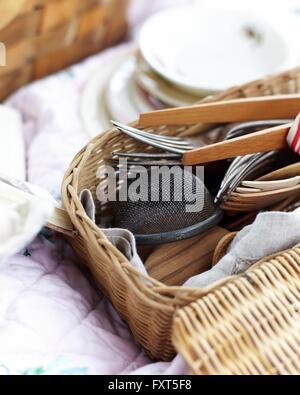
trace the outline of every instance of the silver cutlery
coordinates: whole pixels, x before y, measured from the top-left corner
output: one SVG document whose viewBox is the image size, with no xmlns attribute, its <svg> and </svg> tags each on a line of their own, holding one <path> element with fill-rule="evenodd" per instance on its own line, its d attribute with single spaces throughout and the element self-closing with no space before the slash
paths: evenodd
<svg viewBox="0 0 300 395">
<path fill-rule="evenodd" d="M 185 153 L 202 145 L 193 141 L 192 139 L 176 137 L 164 136 L 143 131 L 136 128 L 113 121 L 111 122 L 118 130 L 139 141 L 155 148 L 157 148 L 170 153 L 177 154 L 179 157 Z M 238 137 L 260 128 L 264 128 L 283 125 L 289 121 L 285 119 L 283 120 L 274 120 L 246 122 L 235 125 L 230 128 L 225 139 L 228 140 L 232 138 Z M 118 156 L 126 156 L 126 153 L 122 152 L 115 152 L 114 154 Z M 143 153 L 143 159 L 147 158 L 148 156 L 154 154 Z M 136 153 L 137 157 L 141 157 L 141 153 Z M 131 157 L 133 157 L 134 153 L 130 153 Z"/>
</svg>

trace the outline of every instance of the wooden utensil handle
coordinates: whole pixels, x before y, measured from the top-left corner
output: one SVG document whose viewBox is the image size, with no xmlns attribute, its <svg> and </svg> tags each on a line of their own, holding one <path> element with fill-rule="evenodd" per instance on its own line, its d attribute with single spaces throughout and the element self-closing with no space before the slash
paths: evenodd
<svg viewBox="0 0 300 395">
<path fill-rule="evenodd" d="M 224 123 L 248 121 L 254 120 L 283 119 L 295 118 L 300 108 L 300 94 L 293 95 L 282 95 L 259 97 L 207 103 L 192 106 L 163 110 L 146 113 L 140 115 L 139 126 L 144 127 L 150 126 L 173 125 L 191 125 L 199 123 Z"/>
<path fill-rule="evenodd" d="M 58 232 L 66 235 L 72 237 L 74 236 L 73 225 L 69 216 L 66 210 L 62 208 L 55 208 L 52 215 L 48 220 L 46 227 L 47 227 Z"/>
<path fill-rule="evenodd" d="M 242 155 L 250 154 L 259 152 L 263 152 L 281 149 L 288 147 L 286 140 L 287 133 L 288 133 L 292 124 L 285 124 L 287 125 L 274 127 L 247 135 L 222 142 L 195 149 L 184 154 L 182 160 L 183 165 L 193 165 L 231 158 Z"/>
</svg>

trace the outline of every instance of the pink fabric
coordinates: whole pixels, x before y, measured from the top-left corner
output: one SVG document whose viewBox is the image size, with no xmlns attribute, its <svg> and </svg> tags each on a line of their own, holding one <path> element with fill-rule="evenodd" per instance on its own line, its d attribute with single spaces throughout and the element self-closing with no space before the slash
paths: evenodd
<svg viewBox="0 0 300 395">
<path fill-rule="evenodd" d="M 60 237 L 47 239 L 41 235 L 26 249 L 0 266 L 0 374 L 125 374 L 129 373 L 146 374 L 185 374 L 188 368 L 179 356 L 171 363 L 152 363 L 133 338 L 127 326 L 93 283 L 88 273 L 78 268 L 76 261 L 69 248 Z M 8 100 L 7 104 L 20 110 L 23 118 L 27 150 L 28 169 L 28 180 L 46 188 L 58 199 L 60 192 L 60 186 L 63 175 L 73 157 L 90 138 L 83 130 L 78 110 L 81 89 L 92 72 L 100 67 L 102 61 L 121 47 L 117 47 L 95 56 L 69 69 L 23 88 Z M 142 0 L 135 0 L 130 11 L 130 18 L 135 27 L 150 13 L 163 6 L 177 3 L 176 1 Z"/>
</svg>

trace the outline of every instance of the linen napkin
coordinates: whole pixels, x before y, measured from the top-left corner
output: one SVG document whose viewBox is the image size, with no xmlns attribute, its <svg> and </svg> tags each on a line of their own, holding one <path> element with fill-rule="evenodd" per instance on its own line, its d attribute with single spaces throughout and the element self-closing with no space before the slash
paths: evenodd
<svg viewBox="0 0 300 395">
<path fill-rule="evenodd" d="M 300 242 L 300 208 L 292 212 L 288 213 L 280 212 L 267 212 L 259 214 L 253 224 L 249 225 L 239 232 L 232 242 L 228 252 L 212 269 L 189 279 L 184 285 L 190 287 L 198 287 L 203 288 L 225 277 L 244 272 L 253 264 L 265 257 L 272 254 L 292 247 Z"/>
<path fill-rule="evenodd" d="M 54 206 L 52 197 L 46 199 L 43 192 L 39 197 L 35 196 L 39 188 L 34 187 L 30 190 L 30 184 L 20 182 L 12 181 L 12 184 L 8 184 L 3 177 L 0 177 L 0 264 L 11 256 L 18 252 L 34 239 L 53 212 Z M 21 187 L 13 185 L 24 185 L 24 189 Z"/>
<path fill-rule="evenodd" d="M 109 228 L 105 229 L 101 228 L 102 231 L 110 242 L 127 258 L 131 265 L 143 274 L 147 274 L 145 267 L 137 252 L 136 242 L 133 234 L 129 230 L 116 228 Z M 89 218 L 94 222 L 96 222 L 95 209 L 95 205 L 92 193 L 87 189 L 81 191 L 80 196 L 79 196 L 82 204 Z"/>
</svg>

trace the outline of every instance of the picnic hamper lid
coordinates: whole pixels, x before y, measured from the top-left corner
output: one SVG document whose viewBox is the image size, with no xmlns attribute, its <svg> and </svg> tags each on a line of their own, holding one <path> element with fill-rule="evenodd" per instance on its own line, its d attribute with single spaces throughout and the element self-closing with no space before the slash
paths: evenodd
<svg viewBox="0 0 300 395">
<path fill-rule="evenodd" d="M 231 277 L 225 282 L 217 284 L 203 297 L 183 308 L 179 309 L 174 319 L 173 332 L 173 343 L 178 352 L 183 355 L 193 373 L 202 375 L 213 374 L 256 374 L 265 375 L 300 374 L 300 243 L 293 248 L 263 259 L 250 268 L 247 272 L 240 275 Z"/>
<path fill-rule="evenodd" d="M 123 39 L 128 31 L 128 14 L 129 0 L 87 0 L 83 1 L 77 0 L 0 0 L 0 45 L 5 48 L 5 67 L 0 67 L 0 100 L 4 100 L 7 96 L 29 82 L 36 80 L 70 66 L 89 56 L 115 44 Z"/>
<path fill-rule="evenodd" d="M 25 0 L 13 0 L 15 1 L 0 0 L 0 16 L 1 14 L 0 23 L 0 29 L 4 27 L 5 26 L 16 17 L 21 10 L 23 5 L 24 5 Z"/>
</svg>

